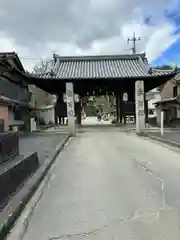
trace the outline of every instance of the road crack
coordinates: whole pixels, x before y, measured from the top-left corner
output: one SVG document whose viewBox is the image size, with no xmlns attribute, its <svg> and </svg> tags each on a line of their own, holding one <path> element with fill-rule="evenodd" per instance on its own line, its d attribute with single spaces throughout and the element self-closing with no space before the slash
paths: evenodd
<svg viewBox="0 0 180 240">
<path fill-rule="evenodd" d="M 165 183 L 161 177 L 155 174 L 152 170 L 148 168 L 147 163 L 145 166 L 140 163 L 135 159 L 134 160 L 136 164 L 136 167 L 142 170 L 143 171 L 147 172 L 149 175 L 153 176 L 160 182 L 161 186 L 161 190 L 162 202 L 162 206 L 159 210 L 159 211 L 152 213 L 146 214 L 149 215 L 154 215 L 156 216 L 156 220 L 158 220 L 160 216 L 160 215 L 166 208 L 167 203 L 166 205 L 165 187 Z"/>
<path fill-rule="evenodd" d="M 85 238 L 92 236 L 92 235 L 96 235 L 108 228 L 112 227 L 117 224 L 122 223 L 123 223 L 124 219 L 120 219 L 116 220 L 112 222 L 110 223 L 112 224 L 108 224 L 104 225 L 100 228 L 85 232 L 76 233 L 68 234 L 63 234 L 59 236 L 51 237 L 48 238 L 48 240 L 55 240 L 68 239 L 76 237 L 87 237 Z"/>
<path fill-rule="evenodd" d="M 77 237 L 83 237 L 87 238 L 93 235 L 96 235 L 104 231 L 108 228 L 115 227 L 115 225 L 122 224 L 127 224 L 137 220 L 143 217 L 155 217 L 156 220 L 158 220 L 160 216 L 160 215 L 166 208 L 165 186 L 165 184 L 162 178 L 158 176 L 150 169 L 148 167 L 149 164 L 146 164 L 146 166 L 143 165 L 138 162 L 134 159 L 136 164 L 136 167 L 141 170 L 146 172 L 151 176 L 153 176 L 160 182 L 161 186 L 162 203 L 162 207 L 157 211 L 156 212 L 146 213 L 136 214 L 137 211 L 135 211 L 133 215 L 125 218 L 121 218 L 114 221 L 109 224 L 103 225 L 101 228 L 97 229 L 87 232 L 76 233 L 68 234 L 63 234 L 59 236 L 49 237 L 48 240 L 52 240 L 71 239 Z"/>
</svg>

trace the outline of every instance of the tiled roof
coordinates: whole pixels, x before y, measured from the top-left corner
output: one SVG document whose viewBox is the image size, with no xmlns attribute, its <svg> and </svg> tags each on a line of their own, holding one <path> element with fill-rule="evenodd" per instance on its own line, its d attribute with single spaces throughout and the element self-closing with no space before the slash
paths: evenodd
<svg viewBox="0 0 180 240">
<path fill-rule="evenodd" d="M 177 82 L 180 83 L 180 72 L 176 74 L 174 78 L 175 81 L 179 81 Z"/>
<path fill-rule="evenodd" d="M 16 67 L 19 71 L 25 72 L 24 68 L 17 54 L 18 53 L 12 52 L 0 52 L 0 61 L 4 61 L 9 63 L 8 64 L 12 67 Z M 7 61 L 10 59 L 12 59 L 15 64 L 16 65 L 12 65 L 12 63 Z"/>
<path fill-rule="evenodd" d="M 56 78 L 61 79 L 87 79 L 96 78 L 94 79 L 103 78 L 126 78 L 147 77 L 167 75 L 171 74 L 173 70 L 163 70 L 151 69 L 145 57 L 145 54 L 139 54 L 135 55 L 117 55 L 95 56 L 65 57 L 55 56 L 55 63 L 53 71 Z"/>
<path fill-rule="evenodd" d="M 1 94 L 0 95 L 0 102 L 8 105 L 15 105 L 13 104 L 21 106 L 27 106 L 28 108 L 29 104 L 30 103 L 26 103 L 20 102 L 17 100 L 12 99 L 5 96 Z"/>
<path fill-rule="evenodd" d="M 175 71 L 174 69 L 170 70 L 160 70 L 151 68 L 148 63 L 144 53 L 143 54 L 127 55 L 110 55 L 88 56 L 62 57 L 58 55 L 54 55 L 54 64 L 52 65 L 52 69 L 47 72 L 42 73 L 34 76 L 39 77 L 46 78 L 65 79 L 63 80 L 70 79 L 105 79 L 109 78 L 115 79 L 130 78 L 138 78 L 162 76 L 168 76 L 173 75 Z"/>
</svg>

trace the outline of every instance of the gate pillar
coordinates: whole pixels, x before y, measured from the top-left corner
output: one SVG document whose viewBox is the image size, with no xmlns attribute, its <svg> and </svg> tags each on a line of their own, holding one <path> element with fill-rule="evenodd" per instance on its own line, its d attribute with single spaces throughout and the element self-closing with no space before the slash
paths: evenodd
<svg viewBox="0 0 180 240">
<path fill-rule="evenodd" d="M 144 81 L 136 81 L 135 84 L 135 94 L 136 110 L 136 131 L 137 133 L 141 133 L 145 128 L 145 112 L 144 95 Z"/>
<path fill-rule="evenodd" d="M 72 136 L 75 136 L 76 134 L 76 130 L 75 117 L 75 113 L 74 98 L 74 94 L 73 83 L 71 82 L 67 82 L 66 85 L 66 99 L 67 109 L 68 125 L 69 134 Z"/>
</svg>

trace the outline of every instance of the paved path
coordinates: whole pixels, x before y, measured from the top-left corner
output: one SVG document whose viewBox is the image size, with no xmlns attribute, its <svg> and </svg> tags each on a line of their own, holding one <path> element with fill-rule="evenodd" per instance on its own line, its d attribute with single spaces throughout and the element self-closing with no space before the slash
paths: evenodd
<svg viewBox="0 0 180 240">
<path fill-rule="evenodd" d="M 103 119 L 100 121 L 97 120 L 97 117 L 87 117 L 86 119 L 82 119 L 82 125 L 86 126 L 87 125 L 94 125 L 92 126 L 97 125 L 110 125 L 111 124 L 111 120 L 107 121 L 104 121 Z"/>
<path fill-rule="evenodd" d="M 176 130 L 172 131 L 168 131 L 170 132 L 164 131 L 164 135 L 162 137 L 159 131 L 153 132 L 149 132 L 149 135 L 162 138 L 163 139 L 175 142 L 179 144 L 180 144 L 180 130 Z"/>
<path fill-rule="evenodd" d="M 145 140 L 134 135 L 110 129 L 102 131 L 94 130 L 94 131 L 79 133 L 76 139 L 70 140 L 64 151 L 60 154 L 48 175 L 46 180 L 46 186 L 43 191 L 40 199 L 37 199 L 36 205 L 28 222 L 23 240 L 51 240 L 55 239 L 64 240 L 85 240 L 83 239 L 104 240 L 118 239 L 127 240 L 180 240 L 180 234 L 180 154 L 150 140 Z M 21 221 L 26 214 L 24 211 L 8 240 L 16 240 L 15 235 L 21 227 Z M 27 207 L 31 208 L 31 202 Z"/>
<path fill-rule="evenodd" d="M 24 153 L 37 151 L 38 153 L 40 164 L 42 164 L 46 158 L 50 156 L 54 152 L 57 145 L 61 143 L 65 139 L 67 135 L 67 131 L 65 132 L 64 130 L 63 132 L 57 129 L 54 129 L 50 132 L 47 130 L 41 133 L 32 133 L 25 136 L 20 137 L 19 145 L 20 147 L 20 153 L 22 154 Z"/>
</svg>

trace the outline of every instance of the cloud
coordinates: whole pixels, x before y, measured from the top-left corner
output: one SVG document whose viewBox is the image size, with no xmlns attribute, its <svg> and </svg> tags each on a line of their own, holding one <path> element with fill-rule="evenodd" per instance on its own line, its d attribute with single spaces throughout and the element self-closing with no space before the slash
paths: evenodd
<svg viewBox="0 0 180 240">
<path fill-rule="evenodd" d="M 29 1 L 19 0 L 0 0 L 0 27 L 2 34 L 0 34 L 0 51 L 11 51 L 14 47 L 21 57 L 28 56 L 28 58 L 21 58 L 26 68 L 31 70 L 34 63 L 41 58 L 50 57 L 53 52 L 57 52 L 61 55 L 99 54 L 120 53 L 128 53 L 127 49 L 131 47 L 127 45 L 127 37 L 131 36 L 135 30 L 142 40 L 137 43 L 137 52 L 146 51 L 150 61 L 155 59 L 170 45 L 176 40 L 178 36 L 172 34 L 176 29 L 172 22 L 165 18 L 164 11 L 171 7 L 171 11 L 175 10 L 178 4 L 178 0 L 172 0 L 170 6 L 168 0 L 153 0 L 149 1 L 137 0 L 67 0 L 53 0 L 49 1 L 39 0 L 37 1 L 33 0 Z M 144 20 L 150 16 L 150 23 Z"/>
</svg>

